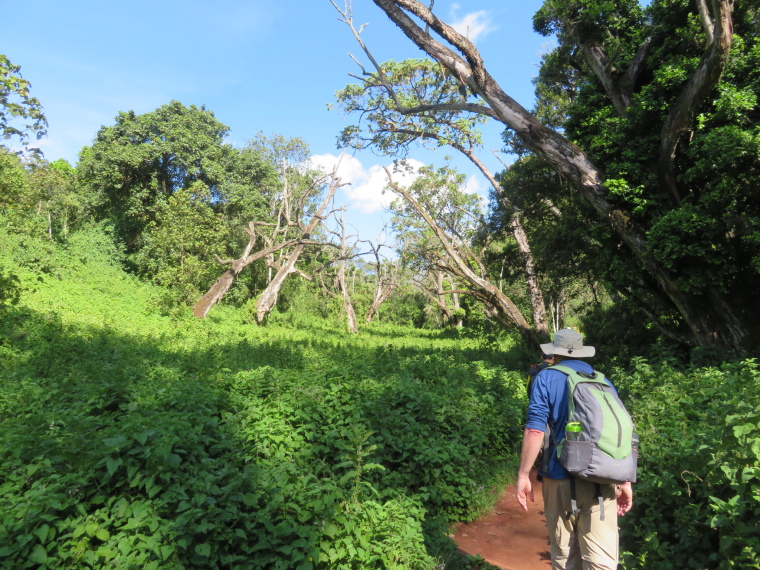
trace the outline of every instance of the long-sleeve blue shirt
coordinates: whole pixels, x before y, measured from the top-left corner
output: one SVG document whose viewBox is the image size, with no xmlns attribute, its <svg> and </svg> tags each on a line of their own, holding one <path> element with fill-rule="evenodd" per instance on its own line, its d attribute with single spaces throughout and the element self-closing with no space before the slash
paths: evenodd
<svg viewBox="0 0 760 570">
<path fill-rule="evenodd" d="M 526 428 L 545 431 L 548 423 L 553 435 L 549 449 L 544 451 L 550 455 L 548 470 L 544 471 L 543 466 L 539 465 L 539 475 L 553 479 L 568 479 L 569 475 L 557 458 L 555 440 L 559 442 L 563 440 L 565 435 L 565 426 L 568 420 L 568 388 L 567 375 L 559 371 L 550 369 L 544 369 L 537 374 L 533 383 L 529 397 L 529 401 Z M 589 373 L 594 372 L 592 366 L 582 360 L 565 359 L 560 364 L 581 372 Z"/>
</svg>

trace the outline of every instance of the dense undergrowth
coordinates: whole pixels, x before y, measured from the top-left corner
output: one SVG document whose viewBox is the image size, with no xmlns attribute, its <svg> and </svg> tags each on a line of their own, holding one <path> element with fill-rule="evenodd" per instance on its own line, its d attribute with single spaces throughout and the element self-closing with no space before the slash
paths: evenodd
<svg viewBox="0 0 760 570">
<path fill-rule="evenodd" d="M 350 337 L 324 319 L 273 317 L 266 328 L 255 327 L 242 310 L 218 306 L 206 321 L 158 314 L 160 292 L 123 273 L 101 231 L 76 236 L 66 248 L 5 236 L 0 242 L 2 292 L 0 330 L 0 566 L 12 568 L 464 568 L 484 564 L 457 554 L 447 532 L 448 523 L 472 518 L 487 508 L 515 467 L 525 408 L 524 368 L 532 356 L 511 339 L 376 325 Z M 760 568 L 760 374 L 754 360 L 697 368 L 660 358 L 609 371 L 634 416 L 641 435 L 640 477 L 633 511 L 622 520 L 624 568 Z"/>
<path fill-rule="evenodd" d="M 625 568 L 665 570 L 673 568 L 696 569 L 760 568 L 760 370 L 757 359 L 725 363 L 719 366 L 684 369 L 667 362 L 654 367 L 642 359 L 634 362 L 629 373 L 619 372 L 618 384 L 624 392 L 641 436 L 640 475 L 636 485 L 634 509 L 624 518 L 622 542 L 625 553 Z"/>
<path fill-rule="evenodd" d="M 438 333 L 378 325 L 353 338 L 320 320 L 298 329 L 275 324 L 258 329 L 236 310 L 221 307 L 204 322 L 189 318 L 170 319 L 154 314 L 154 291 L 123 273 L 103 255 L 89 255 L 45 271 L 14 268 L 22 294 L 19 304 L 5 307 L 0 342 L 0 566 L 19 568 L 401 568 L 462 567 L 473 564 L 456 555 L 446 524 L 469 518 L 488 506 L 509 468 L 519 436 L 524 404 L 523 375 L 503 363 L 510 356 L 478 341 Z"/>
</svg>

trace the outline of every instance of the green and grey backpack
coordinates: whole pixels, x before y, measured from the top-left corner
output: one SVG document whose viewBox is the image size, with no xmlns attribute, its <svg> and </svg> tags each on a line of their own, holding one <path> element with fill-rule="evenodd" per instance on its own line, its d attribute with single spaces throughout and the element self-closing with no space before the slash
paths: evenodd
<svg viewBox="0 0 760 570">
<path fill-rule="evenodd" d="M 638 436 L 634 431 L 634 426 L 630 416 L 614 389 L 606 382 L 603 374 L 595 371 L 590 375 L 559 364 L 550 368 L 567 374 L 568 388 L 568 423 L 575 422 L 580 423 L 580 432 L 577 438 L 572 440 L 564 439 L 557 444 L 557 454 L 561 463 L 566 470 L 576 477 L 603 484 L 612 483 L 635 482 L 638 456 Z"/>
</svg>

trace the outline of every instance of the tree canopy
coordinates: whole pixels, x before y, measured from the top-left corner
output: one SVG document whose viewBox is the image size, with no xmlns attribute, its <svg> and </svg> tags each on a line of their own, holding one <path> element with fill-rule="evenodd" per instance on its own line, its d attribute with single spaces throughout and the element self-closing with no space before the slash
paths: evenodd
<svg viewBox="0 0 760 570">
<path fill-rule="evenodd" d="M 539 33 L 556 33 L 559 46 L 546 56 L 537 85 L 540 99 L 534 115 L 513 101 L 495 80 L 473 43 L 437 17 L 430 7 L 416 0 L 374 0 L 376 5 L 419 47 L 477 97 L 483 113 L 504 123 L 512 133 L 508 138 L 524 156 L 527 152 L 546 162 L 572 189 L 572 216 L 589 228 L 588 236 L 603 250 L 597 269 L 613 291 L 637 297 L 641 304 L 652 309 L 653 322 L 688 345 L 717 344 L 730 349 L 748 348 L 758 331 L 760 305 L 750 292 L 758 289 L 757 253 L 758 220 L 756 182 L 757 157 L 757 1 L 735 6 L 727 0 L 693 6 L 684 0 L 656 0 L 646 7 L 630 1 L 548 0 L 534 18 Z"/>
<path fill-rule="evenodd" d="M 37 98 L 30 95 L 31 83 L 21 75 L 20 66 L 13 64 L 6 55 L 0 54 L 0 136 L 6 140 L 14 138 L 26 149 L 28 148 L 30 133 L 36 141 L 46 134 L 48 125 L 40 102 Z"/>
</svg>

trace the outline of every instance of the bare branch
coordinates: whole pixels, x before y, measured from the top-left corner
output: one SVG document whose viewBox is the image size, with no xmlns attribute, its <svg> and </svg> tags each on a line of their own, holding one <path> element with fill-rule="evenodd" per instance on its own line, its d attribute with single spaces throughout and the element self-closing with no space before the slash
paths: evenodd
<svg viewBox="0 0 760 570">
<path fill-rule="evenodd" d="M 696 0 L 697 5 L 701 20 L 702 25 L 708 39 L 708 43 L 712 43 L 714 38 L 714 25 L 710 15 L 706 0 Z"/>
</svg>

